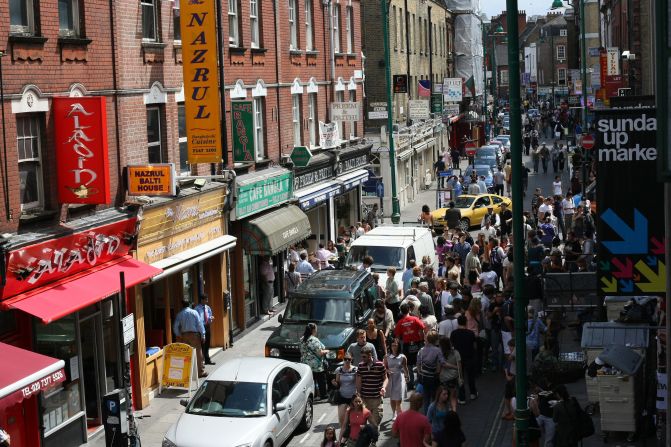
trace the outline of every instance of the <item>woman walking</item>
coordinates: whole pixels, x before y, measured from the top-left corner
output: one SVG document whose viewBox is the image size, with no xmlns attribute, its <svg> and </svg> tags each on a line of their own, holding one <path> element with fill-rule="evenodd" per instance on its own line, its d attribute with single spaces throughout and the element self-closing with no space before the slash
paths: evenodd
<svg viewBox="0 0 671 447">
<path fill-rule="evenodd" d="M 462 385 L 463 380 L 461 370 L 461 357 L 458 351 L 453 347 L 449 337 L 441 337 L 439 343 L 442 352 L 445 359 L 445 362 L 441 368 L 439 376 L 441 387 L 448 392 L 451 410 L 457 412 L 458 387 Z"/>
<path fill-rule="evenodd" d="M 399 311 L 402 298 L 402 291 L 395 279 L 396 272 L 396 268 L 390 267 L 387 271 L 387 278 L 385 288 L 385 299 L 386 305 L 392 312 L 395 323 L 399 318 Z"/>
<path fill-rule="evenodd" d="M 448 390 L 441 386 L 438 386 L 435 394 L 435 398 L 428 408 L 426 415 L 432 427 L 432 437 L 435 439 L 444 428 L 444 418 L 450 410 L 449 399 L 449 394 Z"/>
<path fill-rule="evenodd" d="M 461 427 L 461 422 L 457 412 L 450 411 L 445 415 L 444 424 L 444 429 L 436 436 L 433 439 L 432 447 L 462 447 L 466 445 L 466 439 Z"/>
<path fill-rule="evenodd" d="M 391 408 L 392 412 L 392 422 L 396 419 L 397 415 L 402 412 L 401 405 L 404 392 L 405 384 L 409 379 L 409 374 L 406 356 L 401 352 L 399 340 L 395 338 L 391 343 L 390 349 L 383 361 L 389 378 L 387 388 L 385 395 L 390 397 Z"/>
<path fill-rule="evenodd" d="M 343 439 L 347 439 L 346 447 L 356 447 L 358 439 L 362 430 L 366 425 L 372 413 L 365 407 L 362 397 L 357 394 L 355 394 L 352 399 L 351 404 L 346 413 L 346 423 L 347 425 L 344 430 L 341 430 L 341 435 L 340 444 L 343 445 Z"/>
<path fill-rule="evenodd" d="M 329 352 L 317 336 L 317 325 L 314 323 L 307 323 L 300 345 L 301 362 L 311 367 L 314 382 L 317 386 L 319 390 L 319 399 L 325 399 L 327 396 L 326 381 L 323 360 L 324 356 Z"/>
<path fill-rule="evenodd" d="M 352 355 L 349 353 L 345 353 L 343 365 L 339 367 L 335 370 L 335 378 L 332 383 L 337 387 L 337 392 L 335 402 L 338 406 L 338 417 L 341 429 L 341 433 L 346 424 L 346 411 L 356 392 L 356 385 L 357 367 L 352 364 Z"/>
</svg>

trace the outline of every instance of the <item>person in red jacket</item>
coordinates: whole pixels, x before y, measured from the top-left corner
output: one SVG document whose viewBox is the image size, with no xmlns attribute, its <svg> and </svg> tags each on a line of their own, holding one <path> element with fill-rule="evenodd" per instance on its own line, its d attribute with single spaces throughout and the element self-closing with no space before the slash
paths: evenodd
<svg viewBox="0 0 671 447">
<path fill-rule="evenodd" d="M 407 359 L 409 374 L 409 380 L 408 389 L 414 389 L 414 371 L 413 369 L 416 364 L 417 358 L 417 354 L 423 345 L 425 326 L 421 319 L 410 314 L 407 304 L 404 303 L 400 305 L 401 317 L 398 321 L 394 330 L 394 335 L 401 340 L 403 348 L 403 352 Z"/>
</svg>

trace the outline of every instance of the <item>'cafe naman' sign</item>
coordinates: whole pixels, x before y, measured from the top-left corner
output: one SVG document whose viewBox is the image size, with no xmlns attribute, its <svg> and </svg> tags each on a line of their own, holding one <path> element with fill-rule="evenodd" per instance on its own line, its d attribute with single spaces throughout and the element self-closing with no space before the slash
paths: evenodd
<svg viewBox="0 0 671 447">
<path fill-rule="evenodd" d="M 55 141 L 58 182 L 58 201 L 63 204 L 109 204 L 111 200 L 108 158 L 108 150 L 106 104 L 104 97 L 55 97 L 53 101 L 55 124 Z"/>
<path fill-rule="evenodd" d="M 128 254 L 136 234 L 136 228 L 137 218 L 133 218 L 82 231 L 45 242 L 27 246 L 10 252 L 7 256 L 6 263 L 7 267 L 6 284 L 0 291 L 0 300 L 5 299 L 89 269 Z"/>
<path fill-rule="evenodd" d="M 191 164 L 202 163 L 218 163 L 222 160 L 218 78 L 215 23 L 216 19 L 214 1 L 194 0 L 181 1 L 181 26 L 186 125 L 188 141 L 188 159 Z"/>
</svg>

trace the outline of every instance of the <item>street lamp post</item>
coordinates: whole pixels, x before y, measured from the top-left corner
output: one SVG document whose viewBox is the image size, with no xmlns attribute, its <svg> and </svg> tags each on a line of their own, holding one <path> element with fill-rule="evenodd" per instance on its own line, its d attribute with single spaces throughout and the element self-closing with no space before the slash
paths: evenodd
<svg viewBox="0 0 671 447">
<path fill-rule="evenodd" d="M 388 17 L 387 0 L 381 0 L 381 12 L 383 24 L 383 39 L 385 59 L 385 73 L 387 93 L 387 121 L 388 133 L 389 155 L 391 178 L 392 200 L 392 223 L 396 224 L 400 223 L 400 206 L 397 194 L 396 171 L 395 146 L 393 132 L 392 84 L 391 81 L 391 68 L 389 44 Z"/>
<path fill-rule="evenodd" d="M 526 334 L 526 326 L 520 323 L 526 321 L 526 307 L 527 301 L 525 288 L 523 223 L 522 206 L 523 201 L 522 174 L 521 110 L 520 103 L 520 82 L 519 65 L 518 4 L 517 0 L 506 0 L 507 12 L 509 83 L 510 123 L 512 175 L 513 225 L 513 256 L 517 260 L 514 264 L 514 319 L 518 322 L 515 326 L 515 339 L 519 341 L 525 340 Z M 528 424 L 529 412 L 527 404 L 527 398 L 526 353 L 526 349 L 517 349 L 515 361 L 518 373 L 515 377 L 516 401 L 515 419 L 516 425 L 516 445 L 520 447 L 528 447 Z M 523 348 L 523 342 L 519 346 Z"/>
</svg>

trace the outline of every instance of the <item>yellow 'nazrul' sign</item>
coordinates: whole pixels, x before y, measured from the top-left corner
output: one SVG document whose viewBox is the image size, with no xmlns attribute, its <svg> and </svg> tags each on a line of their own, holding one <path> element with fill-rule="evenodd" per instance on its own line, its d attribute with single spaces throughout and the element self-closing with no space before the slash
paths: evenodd
<svg viewBox="0 0 671 447">
<path fill-rule="evenodd" d="M 181 3 L 181 26 L 186 123 L 188 142 L 188 158 L 190 163 L 221 163 L 221 140 L 217 57 L 216 20 L 214 0 L 186 0 Z"/>
</svg>

